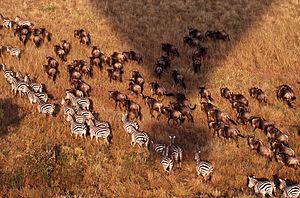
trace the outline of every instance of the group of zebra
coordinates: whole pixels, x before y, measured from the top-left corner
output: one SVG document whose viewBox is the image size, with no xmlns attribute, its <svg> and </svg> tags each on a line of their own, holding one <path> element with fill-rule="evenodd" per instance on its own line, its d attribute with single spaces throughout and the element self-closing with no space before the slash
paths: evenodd
<svg viewBox="0 0 300 198">
<path fill-rule="evenodd" d="M 64 108 L 64 114 L 66 117 L 66 121 L 70 122 L 71 130 L 71 134 L 76 136 L 75 137 L 79 136 L 85 138 L 88 133 L 93 140 L 94 136 L 98 143 L 98 138 L 103 138 L 107 144 L 110 144 L 112 140 L 112 133 L 110 124 L 108 122 L 96 119 L 93 111 L 91 111 L 91 102 L 89 98 L 85 97 L 77 97 L 72 93 L 66 90 L 66 96 L 62 99 L 61 103 Z"/>
<path fill-rule="evenodd" d="M 295 184 L 291 182 L 288 182 L 284 179 L 280 179 L 279 177 L 276 182 L 272 180 L 266 179 L 258 179 L 253 176 L 249 176 L 248 179 L 248 186 L 249 188 L 253 188 L 256 194 L 261 194 L 264 198 L 266 194 L 267 195 L 271 196 L 269 197 L 277 196 L 276 189 L 276 185 L 277 183 L 277 187 L 281 190 L 283 194 L 282 194 L 284 198 L 296 198 L 300 196 L 300 186 L 299 184 Z"/>
<path fill-rule="evenodd" d="M 44 28 L 38 28 L 31 22 L 27 20 L 25 20 L 18 16 L 16 16 L 14 20 L 10 20 L 9 18 L 5 17 L 1 14 L 0 15 L 0 21 L 2 24 L 2 26 L 8 29 L 13 30 L 14 36 L 18 36 L 19 40 L 21 41 L 23 45 L 26 45 L 27 41 L 32 40 L 36 47 L 40 47 L 45 40 L 49 42 L 51 41 L 52 37 L 52 33 L 51 33 L 47 30 Z"/>
<path fill-rule="evenodd" d="M 148 149 L 149 146 L 151 150 L 160 155 L 161 159 L 161 163 L 164 170 L 169 176 L 175 163 L 177 167 L 181 167 L 183 158 L 183 152 L 181 147 L 175 144 L 175 140 L 176 136 L 169 136 L 170 140 L 168 144 L 161 143 L 150 140 L 149 135 L 145 132 L 141 131 L 139 124 L 135 121 L 130 120 L 127 113 L 122 115 L 122 119 L 121 119 L 123 126 L 124 131 L 131 136 L 131 145 L 135 146 L 137 143 L 140 147 L 144 146 Z M 200 157 L 200 150 L 197 150 L 195 153 L 196 169 L 198 176 L 201 175 L 204 177 L 205 181 L 210 178 L 213 168 L 212 164 L 210 162 L 202 160 Z M 149 140 L 150 142 L 151 145 L 149 145 Z"/>
<path fill-rule="evenodd" d="M 49 96 L 48 95 L 44 90 L 43 85 L 39 83 L 35 82 L 30 78 L 28 74 L 27 73 L 24 77 L 20 72 L 15 72 L 9 69 L 7 69 L 5 64 L 0 64 L 4 73 L 4 76 L 7 81 L 11 86 L 11 90 L 14 95 L 16 95 L 19 93 L 20 96 L 27 95 L 28 98 L 31 104 L 33 104 L 37 103 L 37 108 L 39 113 L 44 113 L 42 114 L 54 116 L 55 108 L 55 104 L 48 103 Z"/>
</svg>

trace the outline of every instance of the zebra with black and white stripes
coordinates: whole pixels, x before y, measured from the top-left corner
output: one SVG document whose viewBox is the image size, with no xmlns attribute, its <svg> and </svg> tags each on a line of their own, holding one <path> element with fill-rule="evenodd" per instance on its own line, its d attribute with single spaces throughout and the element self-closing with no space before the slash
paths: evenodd
<svg viewBox="0 0 300 198">
<path fill-rule="evenodd" d="M 139 128 L 139 124 L 135 121 L 130 121 L 128 118 L 128 114 L 126 113 L 127 114 L 122 114 L 122 118 L 121 120 L 123 124 L 123 129 L 124 129 L 126 133 L 131 134 L 133 130 L 134 131 L 137 131 Z"/>
<path fill-rule="evenodd" d="M 138 147 L 146 146 L 144 147 L 148 148 L 149 138 L 148 134 L 146 132 L 142 132 L 137 130 L 133 130 L 131 133 L 131 145 L 134 146 L 137 144 L 140 146 Z"/>
<path fill-rule="evenodd" d="M 13 25 L 13 21 L 12 21 L 8 18 L 2 16 L 4 15 L 0 14 L 0 20 L 2 21 L 2 25 L 6 28 L 8 29 L 12 29 Z"/>
<path fill-rule="evenodd" d="M 94 113 L 88 110 L 86 110 L 78 109 L 77 114 L 80 115 L 84 116 L 86 119 L 90 119 L 95 120 L 95 118 L 93 114 Z"/>
<path fill-rule="evenodd" d="M 54 104 L 46 103 L 38 99 L 37 104 L 38 102 L 37 108 L 39 113 L 44 113 L 42 114 L 54 116 L 55 106 Z"/>
<path fill-rule="evenodd" d="M 94 119 L 93 121 L 96 127 L 110 127 L 110 125 L 107 121 L 103 121 Z"/>
<path fill-rule="evenodd" d="M 174 162 L 172 158 L 171 156 L 170 158 L 169 150 L 170 146 L 166 146 L 165 151 L 164 149 L 163 156 L 161 162 L 162 165 L 164 170 L 167 172 L 167 175 L 170 175 L 172 169 L 174 164 Z"/>
<path fill-rule="evenodd" d="M 171 156 L 173 159 L 175 163 L 176 161 L 177 166 L 181 167 L 182 161 L 182 150 L 180 146 L 179 148 L 179 146 L 175 144 L 175 140 L 176 136 L 169 136 L 170 142 L 170 150 Z"/>
<path fill-rule="evenodd" d="M 112 139 L 112 135 L 111 128 L 106 126 L 100 125 L 96 126 L 93 121 L 94 120 L 90 119 L 86 121 L 89 127 L 89 129 L 90 135 L 92 140 L 94 136 L 96 138 L 96 142 L 98 142 L 98 138 L 103 138 L 107 144 L 110 144 Z"/>
<path fill-rule="evenodd" d="M 73 116 L 72 116 L 68 114 L 67 117 L 67 122 L 68 120 L 71 124 L 71 132 L 72 136 L 74 133 L 76 139 L 78 135 L 82 138 L 83 136 L 85 139 L 87 132 L 87 126 L 84 124 L 78 123 L 74 120 Z"/>
<path fill-rule="evenodd" d="M 15 18 L 15 22 L 18 26 L 22 27 L 26 26 L 31 27 L 33 28 L 34 26 L 35 25 L 31 22 L 27 20 L 23 20 L 21 17 L 17 16 Z"/>
<path fill-rule="evenodd" d="M 29 85 L 32 91 L 34 91 L 36 93 L 42 93 L 43 91 L 43 85 L 39 83 L 30 82 Z M 26 82 L 25 80 L 24 82 Z"/>
<path fill-rule="evenodd" d="M 35 93 L 33 94 L 41 100 L 41 101 L 46 102 L 47 102 L 49 97 L 47 93 L 46 93 L 40 92 L 42 93 Z"/>
<path fill-rule="evenodd" d="M 23 95 L 21 94 L 28 94 L 29 90 L 30 92 L 29 86 L 27 82 L 17 80 L 16 78 L 12 78 L 11 87 L 12 92 L 16 95 L 19 91 L 19 93 L 22 98 Z"/>
<path fill-rule="evenodd" d="M 279 185 L 279 189 L 283 191 L 283 197 L 286 198 L 298 198 L 300 195 L 300 185 L 298 184 L 289 185 L 289 186 L 287 185 L 285 180 L 281 179 L 279 179 L 280 183 Z"/>
<path fill-rule="evenodd" d="M 28 98 L 30 103 L 33 104 L 37 103 L 39 99 L 34 93 L 34 91 L 33 93 L 30 89 L 27 94 Z"/>
<path fill-rule="evenodd" d="M 207 161 L 201 160 L 200 155 L 200 151 L 196 151 L 195 156 L 196 166 L 197 176 L 202 175 L 205 181 L 208 181 L 206 180 L 211 179 L 211 174 L 213 171 L 213 167 L 212 163 Z"/>
<path fill-rule="evenodd" d="M 6 46 L 6 49 L 9 54 L 14 57 L 16 57 L 20 59 L 21 57 L 21 49 L 16 47 L 8 46 Z"/>
<path fill-rule="evenodd" d="M 260 181 L 253 176 L 254 177 L 249 176 L 248 179 L 248 187 L 250 188 L 254 188 L 254 190 L 256 194 L 261 194 L 264 198 L 267 193 L 270 197 L 276 196 L 276 189 L 275 185 L 273 181 L 263 180 L 265 181 Z"/>
<path fill-rule="evenodd" d="M 162 155 L 164 152 L 166 148 L 166 145 L 164 144 L 159 143 L 155 143 L 151 140 L 152 147 L 153 151 L 156 151 L 154 152 L 158 153 Z"/>
<path fill-rule="evenodd" d="M 84 110 L 90 110 L 90 101 L 87 97 L 81 98 L 82 97 L 77 97 L 73 94 L 72 93 L 67 91 L 66 94 L 66 95 L 65 99 L 69 99 L 72 105 L 76 107 L 76 106 L 80 105 L 78 106 L 80 107 Z"/>
</svg>

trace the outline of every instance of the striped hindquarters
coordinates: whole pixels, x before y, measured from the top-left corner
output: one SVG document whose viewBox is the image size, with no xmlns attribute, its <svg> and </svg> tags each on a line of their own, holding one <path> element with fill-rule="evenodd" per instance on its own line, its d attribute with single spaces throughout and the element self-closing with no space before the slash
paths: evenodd
<svg viewBox="0 0 300 198">
<path fill-rule="evenodd" d="M 263 195 L 264 197 L 267 194 L 272 197 L 273 195 L 273 190 L 275 194 L 275 184 L 273 182 L 269 181 L 257 181 L 256 186 L 255 184 L 254 189 L 255 193 L 259 193 Z"/>
<path fill-rule="evenodd" d="M 34 93 L 36 97 L 37 97 L 42 101 L 46 103 L 48 101 L 48 97 L 47 93 Z"/>
<path fill-rule="evenodd" d="M 74 121 L 72 121 L 71 124 L 71 133 L 74 134 L 75 134 L 76 138 L 79 134 L 81 137 L 86 135 L 87 128 L 85 124 L 81 124 Z"/>
<path fill-rule="evenodd" d="M 164 156 L 161 161 L 161 163 L 163 167 L 163 168 L 167 173 L 169 175 L 171 171 L 174 164 L 173 159 L 167 156 Z"/>
<path fill-rule="evenodd" d="M 206 178 L 207 177 L 212 173 L 213 169 L 213 167 L 211 163 L 206 161 L 200 161 L 198 162 L 197 162 L 196 166 L 196 170 L 198 175 L 201 175 Z"/>
<path fill-rule="evenodd" d="M 11 21 L 8 19 L 3 19 L 2 21 L 2 25 L 6 28 L 11 29 L 12 27 L 12 21 Z"/>
<path fill-rule="evenodd" d="M 38 105 L 38 112 L 41 113 L 48 114 L 52 116 L 53 116 L 54 111 L 55 109 L 55 105 L 53 104 L 46 103 L 42 103 Z"/>
<path fill-rule="evenodd" d="M 90 132 L 91 138 L 96 137 L 96 141 L 98 141 L 99 136 L 100 137 L 105 139 L 106 143 L 110 143 L 111 141 L 112 134 L 110 128 L 105 126 L 92 126 L 94 127 L 90 127 Z"/>
<path fill-rule="evenodd" d="M 139 126 L 137 122 L 133 121 L 124 121 L 123 124 L 123 129 L 124 129 L 126 133 L 130 134 L 134 131 L 138 130 L 139 128 Z"/>
<path fill-rule="evenodd" d="M 76 98 L 76 101 L 82 109 L 86 110 L 90 110 L 90 100 L 87 98 Z"/>
<path fill-rule="evenodd" d="M 31 90 L 35 92 L 36 93 L 41 93 L 43 88 L 44 87 L 40 84 L 36 83 L 30 83 L 30 86 Z"/>
<path fill-rule="evenodd" d="M 152 147 L 155 152 L 158 153 L 163 154 L 166 148 L 166 145 L 165 144 L 155 143 L 154 143 Z"/>
<path fill-rule="evenodd" d="M 140 132 L 134 131 L 136 132 L 132 132 L 132 138 L 131 143 L 134 147 L 136 143 L 140 146 L 145 145 L 146 148 L 148 146 L 149 138 L 148 134 L 144 132 Z"/>
<path fill-rule="evenodd" d="M 181 167 L 182 157 L 182 150 L 179 146 L 172 144 L 170 147 L 170 153 L 173 159 L 179 166 L 180 167 Z"/>
<path fill-rule="evenodd" d="M 291 185 L 293 186 L 289 186 L 284 189 L 283 196 L 287 198 L 296 198 L 300 196 L 300 185 Z"/>
</svg>

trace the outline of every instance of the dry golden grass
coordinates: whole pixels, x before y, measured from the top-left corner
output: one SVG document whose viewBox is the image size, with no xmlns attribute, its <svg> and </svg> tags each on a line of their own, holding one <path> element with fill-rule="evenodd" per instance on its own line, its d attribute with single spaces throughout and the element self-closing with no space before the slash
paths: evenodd
<svg viewBox="0 0 300 198">
<path fill-rule="evenodd" d="M 219 87 L 228 86 L 232 91 L 242 93 L 249 98 L 253 114 L 258 115 L 275 122 L 278 127 L 289 135 L 290 146 L 295 150 L 296 156 L 300 156 L 299 132 L 300 128 L 299 100 L 295 104 L 296 110 L 290 109 L 283 103 L 275 100 L 275 87 L 283 83 L 292 85 L 299 99 L 300 27 L 299 2 L 295 0 L 211 1 L 161 1 L 157 0 L 145 1 L 98 0 L 16 1 L 1 0 L 0 14 L 13 18 L 18 15 L 32 21 L 38 26 L 48 28 L 54 35 L 53 42 L 37 49 L 29 42 L 25 49 L 10 31 L 0 30 L 0 45 L 6 44 L 18 46 L 24 49 L 24 54 L 20 61 L 8 56 L 2 57 L 1 61 L 17 71 L 35 76 L 39 82 L 45 83 L 49 92 L 55 96 L 54 102 L 58 104 L 68 86 L 66 64 L 59 65 L 61 73 L 56 84 L 48 80 L 42 69 L 46 55 L 54 55 L 52 46 L 62 39 L 68 39 L 73 46 L 68 62 L 74 59 L 87 59 L 91 50 L 81 45 L 72 37 L 74 29 L 83 28 L 91 33 L 93 44 L 99 46 L 106 53 L 131 49 L 137 50 L 143 54 L 145 62 L 143 68 L 133 63 L 126 65 L 124 79 L 128 79 L 132 70 L 140 70 L 147 82 L 157 80 L 153 74 L 153 66 L 156 59 L 161 55 L 160 44 L 166 41 L 175 44 L 179 49 L 181 57 L 172 62 L 172 68 L 176 68 L 186 76 L 188 89 L 186 93 L 192 102 L 198 104 L 197 87 L 203 85 L 211 89 L 217 106 L 234 116 L 229 103 L 219 96 Z M 4 109 L 5 119 L 1 122 L 0 153 L 0 196 L 5 197 L 102 197 L 209 197 L 225 196 L 252 197 L 246 187 L 247 174 L 270 178 L 275 174 L 300 182 L 300 170 L 285 167 L 277 173 L 279 166 L 275 161 L 265 168 L 265 160 L 250 150 L 245 140 L 240 140 L 240 149 L 232 142 L 225 142 L 213 137 L 207 126 L 204 114 L 198 107 L 194 113 L 195 124 L 185 123 L 178 128 L 168 126 L 165 119 L 158 121 L 150 118 L 148 110 L 141 100 L 128 93 L 126 83 L 109 83 L 106 72 L 95 71 L 94 79 L 85 79 L 93 88 L 91 97 L 95 111 L 112 124 L 114 138 L 111 146 L 85 140 L 76 140 L 70 136 L 69 124 L 65 122 L 61 111 L 56 118 L 47 118 L 38 114 L 35 106 L 30 105 L 27 99 L 12 96 L 3 75 L 0 75 L 0 104 Z M 177 169 L 168 177 L 164 174 L 158 157 L 137 148 L 130 148 L 129 138 L 122 130 L 120 122 L 120 112 L 115 112 L 113 102 L 108 100 L 108 91 L 115 89 L 126 93 L 142 105 L 144 118 L 141 124 L 143 130 L 148 132 L 153 139 L 167 142 L 169 134 L 178 135 L 178 144 L 184 148 L 184 161 L 182 169 Z M 224 29 L 230 34 L 232 42 L 228 43 L 206 43 L 210 54 L 200 75 L 193 74 L 190 63 L 192 50 L 183 44 L 182 38 L 187 32 L 187 27 L 196 27 L 203 31 L 210 29 Z M 196 175 L 193 153 L 196 144 L 200 145 L 204 159 L 211 161 L 215 168 L 211 182 L 203 183 Z M 265 90 L 271 104 L 267 106 L 260 105 L 248 96 L 248 89 L 252 86 L 257 86 Z M 165 73 L 159 82 L 172 91 L 176 91 L 169 73 Z M 61 145 L 61 151 L 57 162 L 52 157 L 51 149 L 56 144 Z M 251 134 L 251 127 L 240 126 L 241 131 L 245 134 Z M 266 136 L 257 130 L 254 134 L 266 142 Z M 148 85 L 145 93 L 150 94 Z"/>
</svg>

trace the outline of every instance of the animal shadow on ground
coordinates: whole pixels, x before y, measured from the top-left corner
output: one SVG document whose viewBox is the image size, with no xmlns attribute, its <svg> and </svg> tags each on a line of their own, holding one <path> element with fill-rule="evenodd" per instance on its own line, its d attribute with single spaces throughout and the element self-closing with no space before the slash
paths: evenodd
<svg viewBox="0 0 300 198">
<path fill-rule="evenodd" d="M 22 111 L 22 110 L 19 106 L 12 102 L 14 100 L 11 98 L 7 98 L 3 99 L 0 99 L 0 136 L 3 136 L 8 135 L 10 127 L 18 127 L 22 120 L 26 115 L 25 111 Z"/>
</svg>

